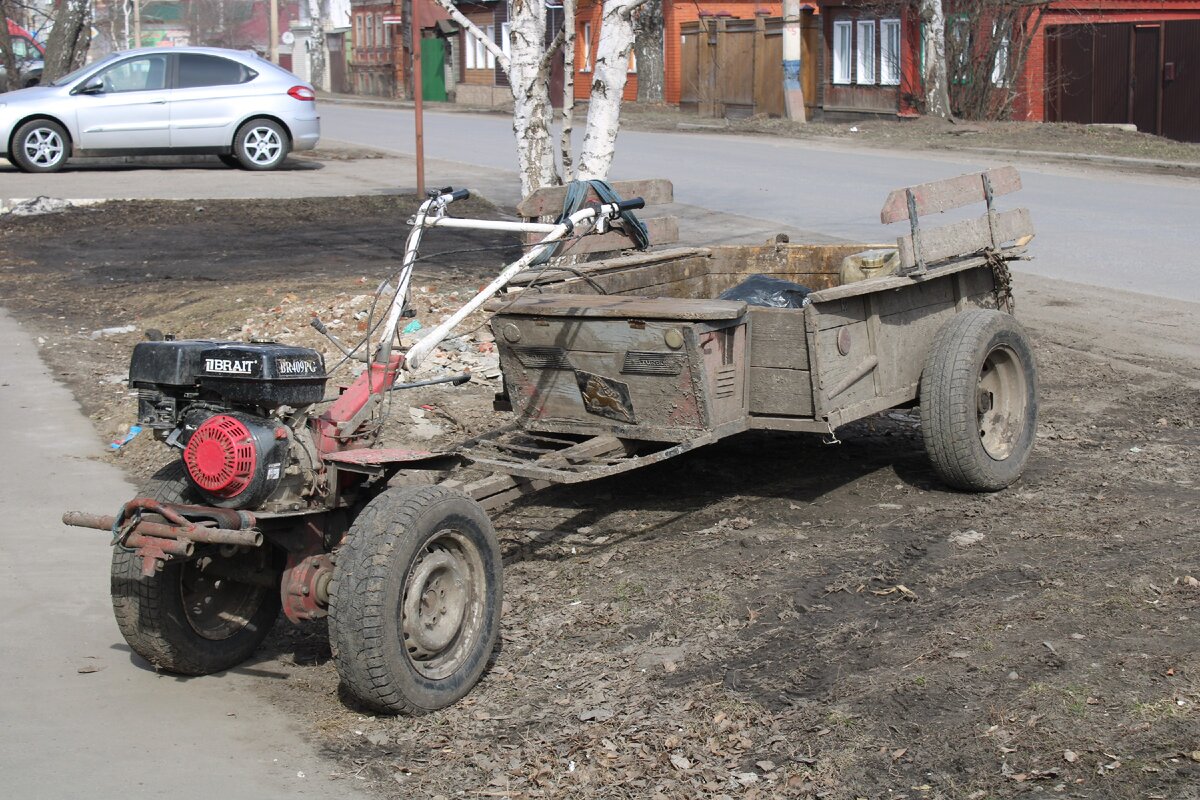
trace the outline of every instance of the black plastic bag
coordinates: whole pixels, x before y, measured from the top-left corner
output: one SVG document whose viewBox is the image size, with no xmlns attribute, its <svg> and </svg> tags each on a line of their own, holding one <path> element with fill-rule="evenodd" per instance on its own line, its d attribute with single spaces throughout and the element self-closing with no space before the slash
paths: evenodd
<svg viewBox="0 0 1200 800">
<path fill-rule="evenodd" d="M 802 285 L 764 274 L 756 274 L 720 294 L 718 299 L 722 300 L 745 301 L 748 305 L 780 308 L 801 308 L 809 304 L 810 289 Z"/>
</svg>

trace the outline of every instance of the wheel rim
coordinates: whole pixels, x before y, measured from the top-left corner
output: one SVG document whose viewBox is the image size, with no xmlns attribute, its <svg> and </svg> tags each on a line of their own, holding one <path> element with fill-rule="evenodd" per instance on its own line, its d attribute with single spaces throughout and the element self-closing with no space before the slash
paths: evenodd
<svg viewBox="0 0 1200 800">
<path fill-rule="evenodd" d="M 1002 345 L 994 348 L 987 354 L 980 372 L 977 398 L 978 427 L 981 444 L 988 455 L 997 460 L 1003 460 L 1012 455 L 1023 430 L 1026 412 L 1027 392 L 1025 373 L 1018 355 L 1008 346 Z"/>
<path fill-rule="evenodd" d="M 464 534 L 451 528 L 434 533 L 420 550 L 408 572 L 400 599 L 401 633 L 408 659 L 417 672 L 430 679 L 446 678 L 460 668 L 470 655 L 472 644 L 483 629 L 484 567 L 480 551 Z"/>
<path fill-rule="evenodd" d="M 58 163 L 65 150 L 63 139 L 57 132 L 49 128 L 36 128 L 27 135 L 22 146 L 24 154 L 29 162 L 40 167 L 49 167 Z"/>
<path fill-rule="evenodd" d="M 233 569 L 254 569 L 254 565 L 247 565 L 242 553 L 226 558 L 219 554 L 195 559 L 183 564 L 180 575 L 184 615 L 188 623 L 199 636 L 211 640 L 222 640 L 231 637 L 246 627 L 265 599 L 268 588 L 232 580 L 226 576 Z"/>
<path fill-rule="evenodd" d="M 258 126 L 248 131 L 243 140 L 244 151 L 252 163 L 260 165 L 271 164 L 279 158 L 283 147 L 282 140 L 278 132 L 268 126 Z"/>
</svg>

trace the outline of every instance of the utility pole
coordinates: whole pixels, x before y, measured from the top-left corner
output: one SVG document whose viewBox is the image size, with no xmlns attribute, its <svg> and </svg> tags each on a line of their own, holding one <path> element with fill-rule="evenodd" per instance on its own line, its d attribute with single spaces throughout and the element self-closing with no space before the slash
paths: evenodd
<svg viewBox="0 0 1200 800">
<path fill-rule="evenodd" d="M 422 0 L 413 0 L 410 4 L 411 12 L 409 22 L 411 37 L 412 61 L 412 82 L 414 103 L 417 194 L 419 198 L 425 196 L 423 137 L 423 98 L 420 26 L 417 19 L 417 5 Z"/>
<path fill-rule="evenodd" d="M 269 59 L 272 63 L 279 64 L 279 43 L 280 35 L 278 21 L 279 12 L 278 9 L 278 0 L 270 0 L 269 5 Z"/>
<path fill-rule="evenodd" d="M 786 112 L 788 119 L 800 122 L 807 122 L 802 80 L 802 33 L 800 4 L 799 0 L 783 0 L 783 31 L 782 42 L 783 74 Z"/>
</svg>

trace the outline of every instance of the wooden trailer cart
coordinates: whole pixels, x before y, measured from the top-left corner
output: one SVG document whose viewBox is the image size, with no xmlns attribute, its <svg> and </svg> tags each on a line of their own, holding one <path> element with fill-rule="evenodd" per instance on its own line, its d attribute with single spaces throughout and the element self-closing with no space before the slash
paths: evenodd
<svg viewBox="0 0 1200 800">
<path fill-rule="evenodd" d="M 129 382 L 139 390 L 139 420 L 182 456 L 114 517 L 70 512 L 63 521 L 113 532 L 113 604 L 122 633 L 134 650 L 161 668 L 190 675 L 217 672 L 247 658 L 266 635 L 281 607 L 291 621 L 327 616 L 335 662 L 349 691 L 380 711 L 420 713 L 446 706 L 465 695 L 480 677 L 498 640 L 502 594 L 500 550 L 487 511 L 555 483 L 576 483 L 638 468 L 750 429 L 811 432 L 833 438 L 839 425 L 891 408 L 920 404 L 924 441 L 937 473 L 952 487 L 973 491 L 1001 490 L 1020 476 L 1035 437 L 1038 383 L 1030 343 L 1013 315 L 1008 265 L 1033 235 L 1026 210 L 996 211 L 993 199 L 1020 188 L 1017 172 L 1007 168 L 894 191 L 882 209 L 882 222 L 906 224 L 896 246 L 790 244 L 784 237 L 763 245 L 676 249 L 536 266 L 551 241 L 577 255 L 630 245 L 630 210 L 644 204 L 605 196 L 552 224 L 452 219 L 446 208 L 466 192 L 436 191 L 417 213 L 396 290 L 374 345 L 360 342 L 367 371 L 343 393 L 325 399 L 325 366 L 318 352 L 275 344 L 198 341 L 143 342 L 135 349 Z M 442 453 L 377 447 L 386 398 L 463 319 L 487 304 L 505 381 L 496 405 L 513 411 L 511 424 Z M 422 231 L 440 226 L 522 230 L 545 237 L 472 300 L 405 353 L 394 351 Z M 806 304 L 776 308 L 740 290 L 764 276 L 808 287 Z M 983 202 L 987 214 L 933 230 L 920 225 L 922 216 Z M 562 207 L 565 189 L 542 189 L 520 208 L 531 219 Z M 671 202 L 670 183 L 650 180 L 616 190 L 641 193 L 651 203 Z M 650 219 L 647 228 L 669 239 L 676 227 L 671 219 Z M 880 263 L 894 274 L 851 281 Z"/>
</svg>

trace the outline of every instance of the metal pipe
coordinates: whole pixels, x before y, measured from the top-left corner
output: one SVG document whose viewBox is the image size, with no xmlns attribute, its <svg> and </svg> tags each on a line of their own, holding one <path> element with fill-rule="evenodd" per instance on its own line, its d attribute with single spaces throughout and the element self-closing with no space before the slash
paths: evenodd
<svg viewBox="0 0 1200 800">
<path fill-rule="evenodd" d="M 141 519 L 136 523 L 136 530 L 141 531 L 144 536 L 175 540 L 189 540 L 204 544 L 228 544 L 257 547 L 263 544 L 263 536 L 260 530 L 234 530 L 194 525 L 188 527 L 171 525 Z M 103 515 L 74 511 L 62 514 L 63 523 L 70 526 L 91 528 L 100 530 L 111 531 L 116 518 L 110 515 Z M 133 537 L 139 534 L 133 533 L 127 541 L 132 545 Z"/>
<path fill-rule="evenodd" d="M 145 547 L 156 549 L 166 555 L 182 557 L 191 557 L 194 553 L 194 544 L 189 540 L 168 539 L 134 534 L 130 534 L 126 539 L 125 545 L 132 549 L 139 549 Z"/>
</svg>

